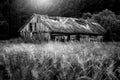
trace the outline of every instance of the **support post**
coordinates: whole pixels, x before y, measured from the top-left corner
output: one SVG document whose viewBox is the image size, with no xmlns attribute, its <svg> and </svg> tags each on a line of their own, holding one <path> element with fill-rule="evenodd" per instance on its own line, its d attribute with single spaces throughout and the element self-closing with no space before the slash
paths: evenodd
<svg viewBox="0 0 120 80">
<path fill-rule="evenodd" d="M 79 34 L 77 34 L 76 38 L 79 42 L 80 40 Z"/>
<path fill-rule="evenodd" d="M 70 35 L 67 35 L 67 41 L 70 41 Z"/>
</svg>

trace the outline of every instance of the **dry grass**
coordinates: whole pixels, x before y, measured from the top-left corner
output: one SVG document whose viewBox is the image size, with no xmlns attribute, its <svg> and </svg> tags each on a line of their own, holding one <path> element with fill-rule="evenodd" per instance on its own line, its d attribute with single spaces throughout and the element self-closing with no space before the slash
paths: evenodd
<svg viewBox="0 0 120 80">
<path fill-rule="evenodd" d="M 120 73 L 120 65 L 116 65 L 118 64 L 116 63 L 120 61 L 120 55 L 119 50 L 120 52 L 120 47 L 119 43 L 101 43 L 97 42 L 91 43 L 83 42 L 85 43 L 75 42 L 69 42 L 65 43 L 55 42 L 48 42 L 50 43 L 34 44 L 23 44 L 25 43 L 17 44 L 11 44 L 1 45 L 0 54 L 0 66 L 4 66 L 6 71 L 9 74 L 5 76 L 9 77 L 6 79 L 15 80 L 119 80 L 120 76 L 116 74 L 119 73 Z"/>
</svg>

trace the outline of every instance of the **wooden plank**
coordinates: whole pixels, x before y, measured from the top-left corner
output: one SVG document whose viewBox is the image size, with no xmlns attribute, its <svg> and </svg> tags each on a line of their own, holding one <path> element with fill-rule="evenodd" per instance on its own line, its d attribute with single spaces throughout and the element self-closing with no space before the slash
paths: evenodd
<svg viewBox="0 0 120 80">
<path fill-rule="evenodd" d="M 58 34 L 71 35 L 78 35 L 78 34 L 82 35 L 80 34 L 85 35 L 91 35 L 98 36 L 103 34 L 99 34 L 89 33 L 76 33 L 78 32 L 74 33 L 70 33 L 58 32 L 51 32 L 51 34 Z"/>
</svg>

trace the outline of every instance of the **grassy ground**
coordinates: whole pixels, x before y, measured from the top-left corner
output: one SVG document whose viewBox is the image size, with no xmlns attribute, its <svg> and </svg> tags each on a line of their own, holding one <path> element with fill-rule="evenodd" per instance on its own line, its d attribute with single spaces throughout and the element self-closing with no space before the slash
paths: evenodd
<svg viewBox="0 0 120 80">
<path fill-rule="evenodd" d="M 50 43 L 34 44 L 27 44 L 23 43 L 15 44 L 0 44 L 0 77 L 1 75 L 0 79 L 7 80 L 54 80 L 119 80 L 120 78 L 120 43 L 103 43 L 95 42 L 90 43 L 84 42 L 85 43 L 75 42 L 69 42 L 65 43 L 55 42 L 48 42 Z"/>
</svg>

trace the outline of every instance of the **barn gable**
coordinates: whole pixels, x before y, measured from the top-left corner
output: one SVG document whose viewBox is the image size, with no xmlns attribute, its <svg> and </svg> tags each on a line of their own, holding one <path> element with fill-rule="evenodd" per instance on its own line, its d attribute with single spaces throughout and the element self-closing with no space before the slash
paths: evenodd
<svg viewBox="0 0 120 80">
<path fill-rule="evenodd" d="M 41 20 L 44 19 L 42 14 L 42 16 L 37 16 L 35 13 L 33 16 L 31 16 L 31 18 L 28 21 L 26 21 L 26 23 L 23 25 L 23 27 L 19 29 L 20 32 L 22 32 L 22 31 L 31 31 L 32 30 L 32 33 L 33 31 L 48 31 L 48 29 L 47 26 L 44 21 Z M 45 26 L 46 25 L 46 27 L 44 27 L 44 29 L 43 29 L 43 27 L 42 27 L 43 25 Z M 30 25 L 32 29 L 30 29 Z M 37 27 L 35 28 L 35 27 Z M 32 23 L 32 24 L 31 24 Z M 34 26 L 34 27 L 33 26 Z M 45 29 L 45 30 L 44 29 Z"/>
</svg>

